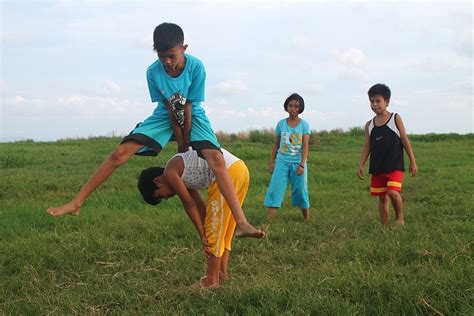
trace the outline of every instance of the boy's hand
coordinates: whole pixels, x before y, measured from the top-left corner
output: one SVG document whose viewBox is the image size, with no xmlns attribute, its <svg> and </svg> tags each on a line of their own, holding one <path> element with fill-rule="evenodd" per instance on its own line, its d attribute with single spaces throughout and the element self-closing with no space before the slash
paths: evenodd
<svg viewBox="0 0 474 316">
<path fill-rule="evenodd" d="M 303 175 L 304 173 L 304 168 L 299 165 L 296 171 L 296 174 L 299 175 Z"/>
<path fill-rule="evenodd" d="M 201 237 L 202 245 L 203 252 L 204 254 L 208 259 L 211 258 L 212 255 L 210 251 L 206 237 Z"/>
<path fill-rule="evenodd" d="M 357 175 L 360 180 L 364 180 L 363 174 L 364 170 L 364 167 L 362 166 L 360 166 L 358 170 Z"/>
<path fill-rule="evenodd" d="M 418 170 L 416 162 L 412 162 L 414 163 L 410 163 L 409 167 L 409 171 L 412 176 L 412 177 L 416 175 Z"/>
<path fill-rule="evenodd" d="M 180 153 L 184 153 L 188 151 L 189 149 L 189 144 L 187 144 L 184 142 L 182 143 L 178 143 L 178 152 Z"/>
<path fill-rule="evenodd" d="M 270 162 L 269 167 L 269 172 L 272 174 L 274 170 L 274 162 Z"/>
</svg>

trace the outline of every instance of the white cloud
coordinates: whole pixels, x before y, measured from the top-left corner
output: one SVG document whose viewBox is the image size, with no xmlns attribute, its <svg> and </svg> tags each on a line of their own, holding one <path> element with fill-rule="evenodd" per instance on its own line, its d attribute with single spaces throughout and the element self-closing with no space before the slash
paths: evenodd
<svg viewBox="0 0 474 316">
<path fill-rule="evenodd" d="M 221 93 L 238 94 L 246 92 L 248 90 L 248 86 L 246 82 L 245 82 L 241 80 L 238 79 L 234 80 L 229 80 L 223 81 L 215 85 L 215 89 L 216 91 Z"/>
<path fill-rule="evenodd" d="M 296 49 L 310 50 L 315 48 L 314 41 L 308 35 L 304 34 L 298 34 L 294 36 L 292 40 L 294 45 Z"/>
<path fill-rule="evenodd" d="M 106 89 L 110 92 L 115 93 L 117 93 L 121 91 L 121 87 L 118 84 L 111 80 L 106 80 L 104 84 Z"/>
<path fill-rule="evenodd" d="M 315 84 L 308 85 L 303 88 L 302 91 L 305 93 L 312 93 L 319 94 L 323 93 L 328 90 L 327 89 L 326 87 L 320 84 L 315 83 Z"/>
<path fill-rule="evenodd" d="M 344 64 L 354 65 L 357 66 L 361 66 L 365 64 L 365 56 L 362 50 L 357 48 L 350 48 L 349 50 L 343 51 L 336 49 L 331 50 L 330 53 L 340 62 Z"/>
</svg>

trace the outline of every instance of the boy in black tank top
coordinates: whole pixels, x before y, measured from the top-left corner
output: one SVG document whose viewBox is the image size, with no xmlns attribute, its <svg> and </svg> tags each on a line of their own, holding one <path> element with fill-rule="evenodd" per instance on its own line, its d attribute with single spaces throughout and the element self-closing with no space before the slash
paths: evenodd
<svg viewBox="0 0 474 316">
<path fill-rule="evenodd" d="M 358 171 L 358 175 L 359 179 L 363 180 L 363 173 L 366 161 L 370 153 L 370 160 L 369 171 L 371 178 L 370 194 L 373 196 L 379 196 L 379 211 L 382 224 L 389 225 L 389 198 L 395 210 L 395 220 L 397 224 L 404 225 L 403 206 L 403 201 L 400 194 L 402 185 L 404 167 L 403 150 L 404 147 L 410 161 L 409 171 L 413 177 L 417 172 L 417 166 L 412 148 L 405 131 L 403 123 L 399 115 L 387 111 L 391 94 L 389 87 L 383 84 L 376 84 L 370 88 L 368 92 L 371 108 L 376 115 L 373 119 L 366 123 L 365 128 L 365 141 L 363 150 L 361 154 L 360 163 Z"/>
</svg>

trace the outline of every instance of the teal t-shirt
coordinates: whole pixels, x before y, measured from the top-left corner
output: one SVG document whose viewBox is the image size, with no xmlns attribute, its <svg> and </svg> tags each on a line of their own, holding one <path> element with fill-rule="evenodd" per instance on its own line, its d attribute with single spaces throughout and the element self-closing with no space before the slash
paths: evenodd
<svg viewBox="0 0 474 316">
<path fill-rule="evenodd" d="M 287 119 L 283 119 L 279 121 L 276 127 L 275 131 L 275 135 L 280 137 L 280 144 L 277 153 L 277 158 L 289 163 L 300 163 L 301 159 L 303 144 L 303 136 L 306 134 L 311 134 L 308 122 L 300 118 L 299 124 L 295 127 L 290 127 L 287 123 Z"/>
<path fill-rule="evenodd" d="M 172 104 L 178 102 L 184 105 L 187 99 L 193 103 L 193 111 L 203 109 L 200 105 L 205 99 L 205 87 L 206 73 L 203 63 L 195 57 L 185 53 L 186 63 L 182 73 L 176 78 L 172 77 L 167 74 L 163 65 L 159 59 L 149 66 L 146 72 L 149 91 L 152 102 L 158 102 L 158 107 L 154 110 L 160 112 L 167 111 L 163 101 L 167 100 Z"/>
</svg>

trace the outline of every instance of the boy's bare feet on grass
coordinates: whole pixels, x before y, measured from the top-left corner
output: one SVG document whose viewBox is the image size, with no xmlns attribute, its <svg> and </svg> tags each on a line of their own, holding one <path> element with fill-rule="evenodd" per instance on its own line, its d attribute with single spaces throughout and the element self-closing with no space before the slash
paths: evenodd
<svg viewBox="0 0 474 316">
<path fill-rule="evenodd" d="M 80 206 L 75 205 L 71 203 L 67 203 L 62 206 L 58 207 L 52 207 L 48 208 L 47 213 L 53 217 L 57 217 L 61 216 L 65 214 L 74 215 L 79 215 L 80 211 Z"/>
<path fill-rule="evenodd" d="M 218 288 L 221 286 L 217 283 L 213 283 L 209 282 L 207 276 L 203 276 L 199 281 L 191 285 L 191 288 L 196 289 L 216 288 Z"/>
<path fill-rule="evenodd" d="M 225 274 L 221 272 L 219 272 L 219 279 L 222 283 L 224 280 L 224 282 L 228 280 L 229 279 L 228 275 Z"/>
<path fill-rule="evenodd" d="M 261 230 L 257 229 L 247 222 L 246 224 L 241 224 L 236 227 L 235 232 L 235 237 L 240 238 L 252 237 L 255 238 L 261 238 L 265 237 L 265 232 Z"/>
</svg>

